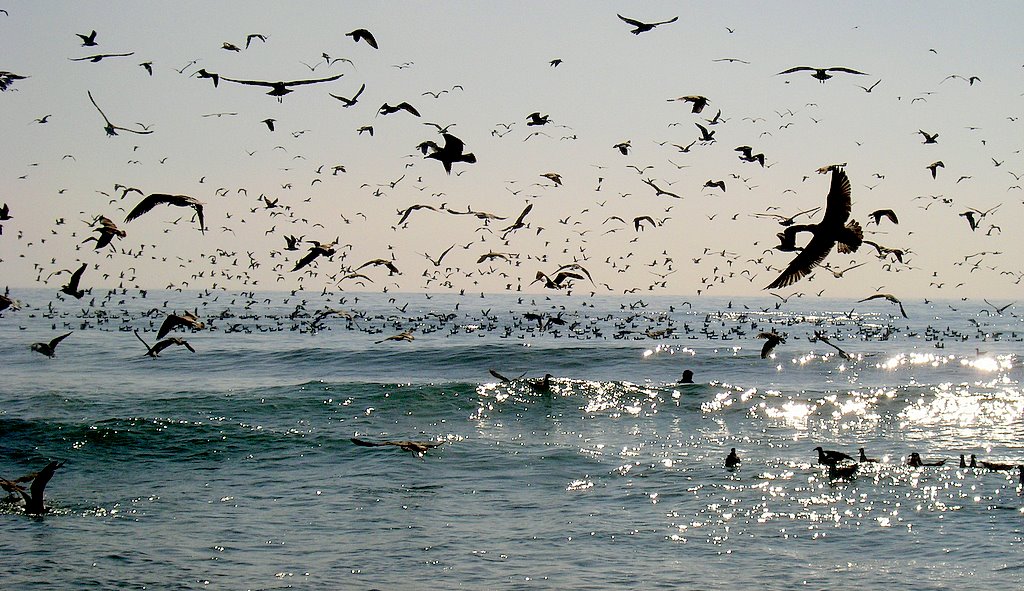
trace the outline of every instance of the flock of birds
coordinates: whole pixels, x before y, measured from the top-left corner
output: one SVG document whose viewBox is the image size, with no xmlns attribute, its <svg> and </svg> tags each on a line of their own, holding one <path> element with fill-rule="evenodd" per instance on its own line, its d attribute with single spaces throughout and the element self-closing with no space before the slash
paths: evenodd
<svg viewBox="0 0 1024 591">
<path fill-rule="evenodd" d="M 716 150 L 733 116 L 719 109 L 710 119 L 704 116 L 705 108 L 724 101 L 695 93 L 666 100 L 687 105 L 691 121 L 669 123 L 668 130 L 680 139 L 657 142 L 669 156 L 653 165 L 633 159 L 613 167 L 634 171 L 635 190 L 652 191 L 660 209 L 626 214 L 631 193 L 621 190 L 617 197 L 606 197 L 605 181 L 613 175 L 612 164 L 597 163 L 589 199 L 580 198 L 579 213 L 555 220 L 544 217 L 545 198 L 565 189 L 565 174 L 546 170 L 529 179 L 506 180 L 504 188 L 516 202 L 505 211 L 495 212 L 456 202 L 466 198 L 434 190 L 429 181 L 432 171 L 420 167 L 440 165 L 446 179 L 456 178 L 488 157 L 477 132 L 471 146 L 451 130 L 458 125 L 423 122 L 422 110 L 408 101 L 387 101 L 369 112 L 377 126 L 383 117 L 418 121 L 436 134 L 407 149 L 400 177 L 384 182 L 366 182 L 359 188 L 376 201 L 405 190 L 432 198 L 398 206 L 391 224 L 384 224 L 379 233 L 395 232 L 395 244 L 404 241 L 401 232 L 431 216 L 437 230 L 431 237 L 442 241 L 435 255 L 423 251 L 421 267 L 396 257 L 394 244 L 384 252 L 355 258 L 360 246 L 341 240 L 342 229 L 361 218 L 369 225 L 365 212 L 341 214 L 332 222 L 302 211 L 313 198 L 294 198 L 292 181 L 273 191 L 244 187 L 206 189 L 205 176 L 198 179 L 205 195 L 179 194 L 164 190 L 150 192 L 117 181 L 111 191 L 98 191 L 106 200 L 82 220 L 90 231 L 84 240 L 66 226 L 76 211 L 59 211 L 54 226 L 43 231 L 18 225 L 19 207 L 32 207 L 23 201 L 0 205 L 0 240 L 4 241 L 2 257 L 32 257 L 32 249 L 55 237 L 74 240 L 74 251 L 33 262 L 37 282 L 50 286 L 52 278 L 67 275 L 67 282 L 54 291 L 56 298 L 82 300 L 101 285 L 118 284 L 97 302 L 95 295 L 74 324 L 64 319 L 64 327 L 98 325 L 112 319 L 98 310 L 125 297 L 145 298 L 147 289 L 131 261 L 148 258 L 173 274 L 182 269 L 187 275 L 166 285 L 167 290 L 199 289 L 204 307 L 233 285 L 248 291 L 238 297 L 247 309 L 257 303 L 256 290 L 285 287 L 293 293 L 314 285 L 324 296 L 353 288 L 386 292 L 412 289 L 466 293 L 489 281 L 512 293 L 538 288 L 552 293 L 629 294 L 666 292 L 671 276 L 683 270 L 682 259 L 667 247 L 644 263 L 632 246 L 665 229 L 689 191 L 672 186 L 678 182 L 661 173 L 667 161 L 677 172 L 691 166 L 673 162 L 699 150 Z M 914 266 L 914 244 L 881 244 L 913 202 L 905 197 L 894 208 L 875 209 L 859 220 L 854 217 L 853 186 L 846 163 L 829 163 L 816 170 L 830 179 L 823 203 L 790 214 L 796 207 L 773 205 L 732 214 L 732 222 L 742 215 L 777 222 L 781 231 L 767 230 L 743 252 L 706 248 L 692 256 L 697 296 L 733 282 L 759 283 L 783 304 L 793 297 L 804 297 L 802 290 L 784 296 L 778 291 L 795 285 L 806 286 L 818 275 L 840 279 L 871 263 L 884 272 L 930 272 L 931 286 L 940 290 L 945 284 L 939 270 L 923 270 Z M 196 352 L 186 339 L 169 334 L 176 329 L 201 330 L 221 325 L 227 330 L 299 330 L 311 332 L 328 329 L 328 317 L 344 316 L 346 328 L 378 334 L 390 326 L 397 332 L 374 342 L 409 341 L 429 330 L 499 330 L 507 336 L 518 330 L 581 338 L 607 338 L 583 318 L 534 312 L 502 326 L 488 310 L 462 323 L 454 314 L 425 323 L 423 318 L 376 318 L 357 311 L 328 308 L 310 311 L 302 300 L 290 316 L 266 317 L 266 323 L 253 326 L 232 322 L 231 315 L 202 318 L 198 308 L 193 312 L 155 310 L 150 318 L 163 318 L 152 346 L 137 329 L 133 329 L 147 356 L 156 357 L 172 346 Z M 789 336 L 775 329 L 759 330 L 758 321 L 737 313 L 742 320 L 729 328 L 714 326 L 723 316 L 705 318 L 703 328 L 675 325 L 671 319 L 647 317 L 632 309 L 614 338 L 677 338 L 681 337 L 740 338 L 750 333 L 764 341 L 760 356 L 765 359 Z M 262 224 L 266 235 L 279 245 L 262 251 L 235 248 L 230 237 L 199 258 L 176 258 L 146 232 L 132 228 L 156 216 L 167 222 L 162 234 L 173 232 L 175 241 L 192 241 L 191 231 L 206 239 L 209 234 L 234 235 L 239 223 Z M 208 82 L 220 93 L 223 86 L 256 87 L 283 104 L 288 95 L 299 91 L 312 93 L 342 79 L 346 74 L 262 80 L 224 75 L 197 59 L 174 71 L 185 78 Z M 495 122 L 489 134 L 493 142 L 509 142 L 506 136 L 525 127 L 527 134 L 519 142 L 576 142 L 580 133 L 545 111 L 524 109 L 510 121 Z M 698 187 L 705 197 L 732 194 L 738 187 L 755 190 L 749 170 L 769 170 L 776 162 L 748 140 L 734 149 L 744 174 L 714 175 Z M 1024 271 L 995 265 L 1004 252 L 988 249 L 965 255 L 953 263 L 968 272 L 1020 285 Z M 141 143 L 162 132 L 145 123 L 115 123 L 90 89 L 83 95 L 99 115 L 104 136 L 113 139 L 131 135 Z M 962 206 L 963 232 L 997 238 L 1003 233 L 998 221 L 1003 203 L 981 208 Z M 42 512 L 42 490 L 60 464 L 52 463 L 30 480 L 0 481 L 6 491 L 22 495 L 31 512 Z M 94 30 L 74 35 L 87 54 L 68 58 L 81 64 L 122 63 L 136 51 L 95 52 L 104 43 L 104 35 Z M 783 77 L 806 73 L 822 84 L 835 84 L 834 78 L 871 76 L 866 72 L 844 66 L 798 66 L 772 73 Z M 0 70 L 0 93 L 32 92 L 33 79 L 46 73 Z M 373 91 L 363 82 L 353 94 L 322 93 L 325 101 L 357 113 Z M 656 22 L 618 15 L 635 37 L 676 26 L 678 16 Z M 628 235 L 620 254 L 602 259 L 591 256 L 590 233 L 607 240 Z M 351 172 L 345 164 L 323 164 L 315 168 L 306 179 L 310 188 Z M 226 41 L 217 50 L 237 54 L 274 43 L 266 33 L 249 33 L 244 44 Z M 361 51 L 386 51 L 372 32 L 359 27 L 345 34 Z M 885 299 L 904 319 L 908 316 L 901 300 L 882 286 L 865 293 L 859 303 Z M 352 65 L 352 75 L 362 75 L 352 60 L 324 54 L 312 64 L 302 62 L 310 71 Z M 63 332 L 50 340 L 32 344 L 30 349 L 51 358 L 72 332 Z M 629 138 L 607 147 L 613 158 L 630 158 L 641 149 Z M 353 440 L 356 445 L 391 445 L 420 453 L 431 447 L 430 442 L 390 441 L 381 443 Z M 920 209 L 959 207 L 953 198 L 934 194 L 912 198 L 926 202 Z M 467 90 L 461 83 L 420 93 L 435 102 L 450 94 Z M 764 119 L 744 117 L 754 127 L 746 132 L 757 141 L 771 134 Z M 145 77 L 159 76 L 168 72 L 154 59 L 136 63 Z M 470 220 L 471 240 L 460 239 L 465 230 L 448 231 L 445 220 Z M 24 305 L 8 291 L 0 297 L 0 312 L 17 310 Z M 926 179 L 936 180 L 947 165 L 940 159 L 922 167 Z M 914 127 L 926 147 L 940 144 L 940 132 Z M 779 110 L 779 134 L 797 121 L 796 111 Z M 951 74 L 938 83 L 959 79 L 968 89 L 982 83 L 981 77 Z M 806 338 L 821 341 L 847 356 L 822 330 Z M 280 132 L 279 120 L 269 117 L 259 122 L 272 135 Z M 368 123 L 354 130 L 357 137 L 374 137 L 374 124 Z M 1018 182 L 1023 175 L 1001 168 L 1007 160 L 991 156 L 994 167 L 1008 172 Z M 857 86 L 866 94 L 878 93 L 881 78 L 868 86 Z M 1015 304 L 990 304 L 993 314 L 1001 315 Z M 541 391 L 547 388 L 552 375 L 529 383 Z M 868 261 L 841 258 L 863 252 L 873 248 Z M 750 60 L 723 57 L 715 62 L 750 65 Z M 824 462 L 833 470 L 851 470 L 842 461 Z M 777 266 L 772 255 L 793 256 L 785 266 Z M 30 122 L 34 125 L 48 125 L 53 115 L 47 114 Z M 228 198 L 248 200 L 241 214 Z M 550 59 L 546 67 L 565 68 L 563 58 Z M 53 318 L 56 331 L 58 317 L 51 304 L 43 315 Z M 218 112 L 203 117 L 236 117 L 238 112 Z M 411 61 L 393 65 L 399 71 L 415 67 Z M 195 228 L 171 227 L 191 218 Z M 309 130 L 294 130 L 291 134 L 296 141 Z M 908 101 L 927 101 L 930 91 Z M 274 283 L 263 283 L 267 266 Z M 955 183 L 969 182 L 973 176 L 964 174 Z M 734 449 L 727 464 L 739 463 Z M 882 183 L 884 170 L 870 176 Z M 942 341 L 941 328 L 929 340 Z M 423 268 L 421 275 L 405 270 L 411 267 Z M 76 160 L 74 154 L 65 154 L 60 160 Z M 721 211 L 706 217 L 713 223 Z M 816 178 L 809 170 L 803 181 Z M 92 252 L 81 252 L 90 241 Z M 511 379 L 493 372 L 503 382 Z M 1006 191 L 1021 189 L 1014 183 Z M 29 491 L 21 484 L 32 481 Z M 134 193 L 138 200 L 125 201 Z M 802 233 L 810 238 L 801 244 Z"/>
</svg>

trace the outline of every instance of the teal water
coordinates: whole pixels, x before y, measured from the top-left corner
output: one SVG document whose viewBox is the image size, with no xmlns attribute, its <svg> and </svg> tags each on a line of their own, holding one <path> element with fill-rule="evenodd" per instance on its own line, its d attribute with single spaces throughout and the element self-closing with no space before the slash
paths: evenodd
<svg viewBox="0 0 1024 591">
<path fill-rule="evenodd" d="M 46 489 L 50 514 L 27 517 L 17 503 L 0 504 L 4 583 L 11 588 L 362 589 L 495 588 L 934 589 L 1014 588 L 1024 582 L 1024 505 L 1017 473 L 958 468 L 959 453 L 1012 464 L 1024 461 L 1020 356 L 1024 325 L 1011 308 L 997 317 L 968 302 L 905 303 L 910 319 L 892 316 L 888 308 L 838 301 L 789 302 L 700 300 L 694 309 L 670 298 L 624 299 L 425 296 L 338 295 L 128 293 L 47 309 L 30 306 L 51 297 L 25 292 L 23 309 L 0 317 L 0 351 L 6 372 L 0 391 L 0 478 L 39 470 L 49 459 L 67 460 Z M 165 312 L 196 308 L 208 326 L 200 332 L 179 332 L 198 352 L 173 347 L 149 359 L 131 331 L 138 328 L 151 344 Z M 818 445 L 855 454 L 859 446 L 879 460 L 848 480 L 831 481 L 811 450 Z M 349 438 L 445 441 L 422 456 L 389 447 L 355 447 Z M 538 394 L 522 380 L 501 384 L 487 372 L 493 368 L 510 377 L 554 375 L 550 395 Z M 759 332 L 773 327 L 789 336 L 771 359 L 761 359 Z M 29 349 L 29 344 L 74 330 L 51 361 Z M 526 311 L 561 317 L 567 323 L 542 328 L 522 318 Z M 852 356 L 848 361 L 810 337 L 817 329 Z M 944 466 L 911 468 L 904 463 L 912 450 Z M 328 307 L 344 309 L 351 317 L 330 316 L 312 330 L 311 318 Z M 734 446 L 744 462 L 736 472 L 723 469 L 722 460 Z M 674 384 L 687 367 L 695 372 L 697 385 Z M 378 340 L 411 329 L 413 342 Z"/>
</svg>

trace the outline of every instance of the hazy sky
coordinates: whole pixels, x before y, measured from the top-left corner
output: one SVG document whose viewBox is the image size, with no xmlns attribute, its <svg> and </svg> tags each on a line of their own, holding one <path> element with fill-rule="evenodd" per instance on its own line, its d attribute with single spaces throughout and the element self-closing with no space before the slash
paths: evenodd
<svg viewBox="0 0 1024 591">
<path fill-rule="evenodd" d="M 81 286 L 304 289 L 495 292 L 544 289 L 531 280 L 564 264 L 581 263 L 594 278 L 575 282 L 574 292 L 757 295 L 786 267 L 793 253 L 770 251 L 782 226 L 755 213 L 792 213 L 823 205 L 829 178 L 814 173 L 820 166 L 844 162 L 853 186 L 853 217 L 866 227 L 869 240 L 907 252 L 901 264 L 866 245 L 854 255 L 831 253 L 825 262 L 838 270 L 864 262 L 839 280 L 825 268 L 780 293 L 864 298 L 879 289 L 905 297 L 1013 297 L 1021 292 L 1024 144 L 1024 5 L 1018 2 L 954 3 L 401 2 L 271 3 L 243 2 L 5 2 L 0 18 L 4 49 L 0 70 L 26 76 L 1 93 L 3 196 L 12 214 L 0 237 L 4 284 L 59 288 L 69 276 L 49 274 L 89 263 Z M 117 183 L 149 193 L 184 194 L 205 202 L 206 234 L 201 234 L 188 209 L 161 206 L 129 224 L 124 217 L 142 196 L 113 190 Z M 444 141 L 426 121 L 448 126 L 479 161 L 455 164 L 452 176 L 415 148 L 424 140 Z M 232 79 L 286 81 L 344 75 L 336 81 L 297 87 L 279 103 L 262 88 L 194 77 L 199 67 Z M 306 251 L 284 252 L 285 234 L 340 244 L 336 255 L 294 273 L 290 270 Z M 79 243 L 93 233 L 84 222 L 104 214 L 128 233 L 114 251 Z M 806 72 L 777 75 L 792 66 L 847 67 L 869 75 L 838 74 L 823 84 Z M 154 132 L 107 137 L 88 91 L 115 125 Z M 678 20 L 635 36 L 617 14 L 644 21 Z M 359 271 L 370 279 L 341 278 L 370 259 L 391 259 L 401 275 L 371 265 Z M 900 223 L 867 224 L 870 211 L 893 208 Z M 404 101 L 420 112 L 378 115 L 379 106 Z M 360 27 L 373 32 L 379 50 L 344 35 Z M 766 167 L 737 158 L 741 144 L 765 155 Z M 701 114 L 674 97 L 702 95 L 711 101 Z M 715 141 L 678 151 L 700 137 L 696 122 L 715 132 Z M 529 203 L 528 227 L 501 235 Z M 972 230 L 962 212 L 995 208 Z M 445 212 L 485 211 L 508 219 L 491 221 Z M 351 109 L 328 94 L 351 97 L 365 83 L 365 90 Z M 550 116 L 546 126 L 526 126 L 533 111 Z M 130 52 L 95 63 L 68 58 Z M 432 206 L 414 211 L 399 228 L 400 212 L 417 203 Z M 97 46 L 84 48 L 78 35 L 94 30 Z M 476 261 L 488 252 L 507 253 L 511 260 Z M 682 197 L 658 196 L 644 179 Z M 926 165 L 943 161 L 934 180 Z M 724 179 L 726 192 L 703 184 Z M 438 266 L 428 261 L 453 246 Z M 628 156 L 612 146 L 629 141 Z M 929 145 L 919 130 L 939 136 Z M 542 176 L 560 174 L 561 187 Z M 280 206 L 268 210 L 261 194 Z M 275 118 L 275 132 L 260 121 Z"/>
</svg>

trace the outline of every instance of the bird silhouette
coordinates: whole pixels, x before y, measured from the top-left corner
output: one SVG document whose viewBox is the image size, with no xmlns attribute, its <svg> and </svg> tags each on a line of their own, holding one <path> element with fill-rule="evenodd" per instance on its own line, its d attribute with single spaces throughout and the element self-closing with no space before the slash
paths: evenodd
<svg viewBox="0 0 1024 591">
<path fill-rule="evenodd" d="M 776 346 L 781 343 L 785 343 L 785 336 L 779 334 L 773 330 L 772 332 L 763 331 L 756 336 L 761 339 L 767 339 L 761 350 L 761 358 L 764 359 L 768 357 Z"/>
<path fill-rule="evenodd" d="M 328 244 L 322 244 L 314 241 L 312 246 L 307 254 L 295 264 L 292 271 L 296 271 L 308 265 L 319 256 L 332 257 L 336 251 L 335 249 L 336 241 Z"/>
<path fill-rule="evenodd" d="M 7 71 L 0 71 L 0 92 L 8 90 L 15 81 L 26 79 L 27 77 Z"/>
<path fill-rule="evenodd" d="M 93 63 L 97 63 L 107 58 L 118 57 L 125 57 L 134 55 L 134 52 L 128 52 L 124 53 L 115 53 L 99 54 L 77 58 L 69 58 L 70 61 L 89 61 Z"/>
<path fill-rule="evenodd" d="M 116 125 L 113 124 L 98 105 L 91 94 L 91 91 L 87 91 L 88 96 L 93 105 L 101 115 L 101 116 L 105 122 L 104 128 L 108 136 L 116 136 L 118 131 L 125 131 L 141 135 L 151 134 L 154 130 L 136 130 Z"/>
<path fill-rule="evenodd" d="M 898 220 L 894 211 L 890 209 L 880 209 L 870 213 L 869 217 L 873 220 L 876 225 L 880 225 L 880 219 L 884 217 L 890 220 L 894 224 L 898 224 Z"/>
<path fill-rule="evenodd" d="M 44 506 L 44 492 L 45 488 L 57 469 L 63 466 L 65 462 L 51 461 L 39 472 L 21 477 L 13 481 L 10 481 L 0 478 L 0 488 L 12 493 L 16 492 L 21 495 L 25 503 L 24 512 L 29 515 L 42 515 L 50 510 Z M 28 492 L 19 484 L 28 480 L 32 482 Z"/>
<path fill-rule="evenodd" d="M 407 102 L 402 102 L 394 106 L 385 103 L 378 109 L 378 114 L 382 115 L 386 115 L 398 112 L 403 110 L 417 117 L 420 117 L 420 113 L 410 104 Z"/>
<path fill-rule="evenodd" d="M 681 101 L 692 103 L 691 113 L 701 113 L 710 101 L 705 97 L 701 95 L 686 95 L 688 96 L 683 96 L 673 99 L 666 99 L 670 102 Z"/>
<path fill-rule="evenodd" d="M 900 300 L 895 297 L 894 295 L 886 293 L 877 293 L 858 301 L 858 303 L 876 299 L 883 298 L 892 303 L 898 305 L 901 315 L 905 318 L 909 318 Z"/>
<path fill-rule="evenodd" d="M 180 207 L 191 207 L 195 210 L 201 232 L 205 234 L 205 228 L 203 212 L 203 203 L 190 196 L 154 193 L 147 196 L 134 207 L 126 216 L 125 221 L 130 222 L 153 209 L 157 205 L 162 204 Z"/>
<path fill-rule="evenodd" d="M 435 442 L 429 441 L 410 441 L 406 440 L 373 442 L 356 438 L 351 438 L 352 443 L 358 446 L 369 447 L 396 446 L 403 450 L 422 455 L 429 450 L 443 445 L 444 441 Z"/>
<path fill-rule="evenodd" d="M 173 330 L 179 327 L 187 327 L 197 331 L 205 328 L 205 323 L 200 320 L 197 314 L 186 310 L 180 315 L 172 313 L 167 316 L 162 323 L 158 331 L 157 339 L 162 339 Z"/>
<path fill-rule="evenodd" d="M 182 346 L 194 353 L 195 349 L 184 339 L 177 337 L 173 337 L 161 340 L 151 347 L 145 341 L 140 335 L 138 330 L 134 330 L 134 334 L 147 349 L 146 356 L 154 357 L 158 357 L 160 352 L 173 345 Z"/>
<path fill-rule="evenodd" d="M 678 20 L 678 16 L 671 19 L 664 21 L 652 23 L 646 23 L 630 18 L 625 17 L 620 14 L 617 14 L 618 18 L 635 28 L 630 31 L 632 34 L 637 35 L 651 30 L 660 25 L 672 23 Z"/>
<path fill-rule="evenodd" d="M 730 452 L 727 456 L 725 460 L 725 467 L 728 469 L 733 469 L 739 466 L 741 461 L 737 453 L 735 448 L 731 448 Z"/>
<path fill-rule="evenodd" d="M 374 49 L 379 49 L 377 42 L 372 34 L 368 30 L 360 28 L 345 34 L 345 36 L 351 37 L 354 42 L 364 41 Z"/>
<path fill-rule="evenodd" d="M 765 289 L 776 289 L 793 284 L 808 274 L 816 266 L 820 264 L 838 243 L 837 250 L 842 253 L 855 252 L 862 243 L 863 235 L 860 225 L 855 220 L 847 223 L 852 207 L 850 182 L 843 168 L 835 167 L 832 171 L 830 190 L 826 198 L 826 210 L 820 223 L 788 227 L 785 232 L 786 237 L 792 236 L 795 242 L 795 235 L 800 232 L 811 232 L 813 237 L 776 280 L 769 284 Z"/>
<path fill-rule="evenodd" d="M 788 74 L 800 71 L 810 71 L 814 73 L 811 75 L 822 83 L 833 77 L 827 72 L 841 72 L 859 75 L 867 75 L 866 73 L 843 67 L 818 68 L 803 66 L 797 66 L 778 73 L 777 75 L 781 75 Z"/>
<path fill-rule="evenodd" d="M 82 263 L 78 269 L 72 273 L 72 275 L 68 283 L 61 287 L 60 291 L 77 299 L 81 299 L 85 295 L 85 290 L 79 288 L 79 284 L 86 268 L 86 263 Z"/>
<path fill-rule="evenodd" d="M 55 350 L 59 343 L 73 333 L 71 332 L 57 337 L 48 342 L 38 342 L 31 345 L 31 350 L 35 351 L 47 356 L 49 358 L 55 357 Z"/>
<path fill-rule="evenodd" d="M 432 158 L 441 162 L 447 174 L 451 174 L 452 165 L 456 162 L 464 162 L 468 164 L 476 163 L 477 159 L 473 153 L 464 153 L 464 142 L 455 136 L 447 133 L 441 135 L 445 141 L 443 146 L 439 147 L 431 141 L 426 143 L 433 149 L 432 153 L 426 155 L 425 158 Z"/>
<path fill-rule="evenodd" d="M 96 41 L 97 31 L 93 30 L 88 34 L 76 34 L 82 41 L 82 46 L 95 46 L 99 44 Z"/>
<path fill-rule="evenodd" d="M 359 97 L 365 89 L 365 84 L 362 84 L 357 92 L 351 98 L 347 98 L 329 93 L 329 97 L 330 96 L 342 102 L 345 108 L 351 107 L 357 103 Z"/>
<path fill-rule="evenodd" d="M 262 86 L 272 88 L 266 94 L 277 97 L 278 101 L 282 103 L 284 95 L 294 92 L 288 87 L 314 84 L 332 81 L 341 78 L 344 74 L 336 74 L 338 75 L 317 79 L 311 79 L 288 81 L 279 81 L 275 82 L 234 79 L 222 76 L 221 79 L 225 81 L 246 85 Z"/>
<path fill-rule="evenodd" d="M 936 161 L 928 165 L 926 168 L 930 170 L 933 179 L 937 178 L 937 168 L 944 168 L 944 163 L 940 160 L 941 161 Z"/>
</svg>

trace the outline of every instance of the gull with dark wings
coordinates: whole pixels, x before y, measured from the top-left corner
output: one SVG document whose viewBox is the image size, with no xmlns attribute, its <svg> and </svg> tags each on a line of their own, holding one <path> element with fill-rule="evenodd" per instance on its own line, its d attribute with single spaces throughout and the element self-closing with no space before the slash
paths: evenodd
<svg viewBox="0 0 1024 591">
<path fill-rule="evenodd" d="M 811 75 L 822 83 L 833 77 L 827 72 L 841 72 L 859 75 L 867 75 L 866 73 L 844 67 L 817 68 L 804 66 L 797 66 L 778 73 L 777 75 L 781 75 L 788 74 L 800 71 L 810 71 L 814 73 Z"/>
<path fill-rule="evenodd" d="M 109 119 L 98 105 L 91 94 L 91 91 L 87 91 L 88 97 L 94 106 L 101 115 L 105 122 L 104 128 L 108 136 L 116 136 L 118 130 L 143 135 L 153 133 L 153 130 L 135 130 L 112 124 Z"/>
<path fill-rule="evenodd" d="M 289 81 L 280 81 L 274 82 L 233 79 L 222 76 L 220 78 L 225 81 L 241 84 L 248 85 L 262 86 L 272 88 L 266 94 L 277 97 L 278 101 L 282 102 L 284 96 L 294 91 L 288 87 L 314 84 L 332 81 L 340 78 L 345 74 L 337 74 L 337 75 L 324 78 Z"/>
<path fill-rule="evenodd" d="M 157 205 L 162 204 L 180 207 L 191 207 L 195 210 L 201 232 L 205 234 L 205 227 L 203 213 L 203 203 L 190 196 L 154 193 L 147 196 L 134 207 L 128 214 L 125 219 L 126 222 L 130 222 L 153 209 Z"/>
<path fill-rule="evenodd" d="M 617 14 L 620 19 L 635 28 L 630 31 L 632 34 L 637 35 L 651 30 L 660 25 L 673 23 L 678 20 L 678 16 L 668 20 L 654 23 L 646 23 Z"/>
<path fill-rule="evenodd" d="M 830 189 L 826 199 L 826 209 L 821 223 L 789 226 L 784 233 L 783 243 L 795 243 L 796 234 L 809 231 L 814 236 L 776 280 L 765 289 L 776 289 L 788 286 L 798 281 L 809 273 L 826 258 L 834 246 L 838 245 L 837 250 L 844 254 L 854 252 L 861 246 L 863 235 L 859 222 L 853 221 L 847 223 L 852 209 L 851 186 L 846 173 L 842 168 L 833 167 Z"/>
<path fill-rule="evenodd" d="M 179 337 L 172 337 L 161 340 L 151 347 L 143 340 L 138 330 L 134 330 L 134 334 L 147 349 L 146 356 L 153 357 L 158 357 L 160 352 L 173 345 L 183 346 L 195 354 L 195 350 L 186 340 Z"/>
<path fill-rule="evenodd" d="M 169 314 L 162 323 L 158 331 L 157 339 L 162 339 L 173 330 L 178 327 L 187 327 L 197 331 L 205 328 L 205 323 L 200 320 L 197 314 L 187 310 L 181 314 Z"/>
<path fill-rule="evenodd" d="M 477 162 L 475 155 L 472 153 L 464 153 L 464 144 L 462 140 L 448 133 L 441 134 L 445 141 L 444 146 L 438 146 L 436 143 L 428 141 L 421 144 L 425 149 L 428 147 L 434 150 L 430 154 L 426 154 L 425 158 L 432 158 L 441 162 L 445 169 L 446 173 L 451 174 L 451 169 L 454 162 L 464 162 L 468 164 L 473 164 Z"/>
</svg>

